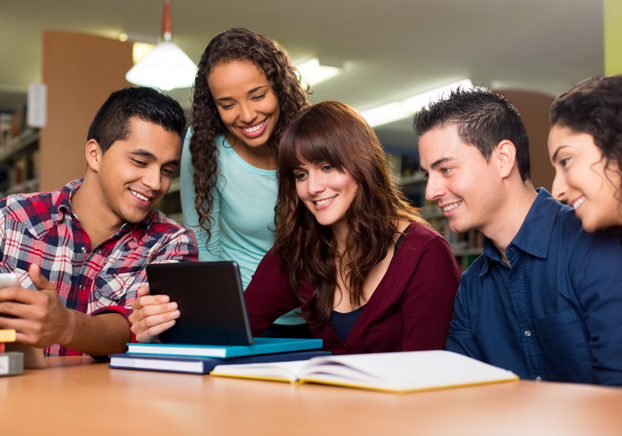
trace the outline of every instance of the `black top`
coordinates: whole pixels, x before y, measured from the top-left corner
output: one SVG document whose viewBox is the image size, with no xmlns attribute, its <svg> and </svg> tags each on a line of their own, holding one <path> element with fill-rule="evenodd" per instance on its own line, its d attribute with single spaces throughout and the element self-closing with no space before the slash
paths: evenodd
<svg viewBox="0 0 622 436">
<path fill-rule="evenodd" d="M 366 306 L 364 305 L 355 310 L 347 313 L 338 312 L 334 310 L 331 316 L 330 323 L 336 335 L 344 342 L 346 342 L 348 335 L 363 309 Z M 395 244 L 392 261 L 400 245 L 403 240 L 404 234 L 401 234 Z"/>
</svg>

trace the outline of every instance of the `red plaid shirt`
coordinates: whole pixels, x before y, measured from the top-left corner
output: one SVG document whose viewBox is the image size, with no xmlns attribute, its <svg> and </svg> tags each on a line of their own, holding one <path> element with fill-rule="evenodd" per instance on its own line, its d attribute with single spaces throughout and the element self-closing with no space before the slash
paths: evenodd
<svg viewBox="0 0 622 436">
<path fill-rule="evenodd" d="M 72 209 L 70 198 L 80 186 L 82 179 L 69 182 L 63 189 L 53 192 L 11 195 L 0 201 L 0 272 L 15 272 L 24 288 L 35 289 L 27 273 L 29 266 L 34 263 L 40 266 L 43 274 L 55 287 L 61 300 L 66 307 L 90 315 L 100 314 L 106 312 L 117 312 L 127 317 L 131 312 L 131 303 L 135 299 L 138 288 L 147 283 L 146 266 L 153 263 L 168 263 L 184 261 L 196 261 L 198 253 L 196 241 L 192 231 L 169 219 L 160 211 L 152 210 L 145 220 L 137 224 L 125 223 L 120 230 L 97 247 L 91 247 L 89 239 Z M 81 353 L 56 344 L 45 350 L 49 356 L 76 355 Z"/>
</svg>

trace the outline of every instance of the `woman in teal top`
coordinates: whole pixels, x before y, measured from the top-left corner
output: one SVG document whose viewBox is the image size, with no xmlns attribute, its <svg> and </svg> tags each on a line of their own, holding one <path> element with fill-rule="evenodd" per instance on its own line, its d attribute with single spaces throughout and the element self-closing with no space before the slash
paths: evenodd
<svg viewBox="0 0 622 436">
<path fill-rule="evenodd" d="M 239 264 L 244 288 L 248 285 L 260 261 L 273 244 L 274 213 L 278 188 L 276 174 L 276 146 L 282 133 L 293 118 L 303 109 L 307 107 L 306 92 L 284 49 L 275 41 L 246 29 L 230 29 L 213 38 L 202 56 L 195 82 L 192 115 L 193 122 L 184 144 L 181 169 L 181 197 L 185 224 L 194 230 L 199 246 L 199 261 L 234 260 Z M 295 327 L 290 328 L 277 326 L 304 326 L 304 320 L 293 312 L 278 319 L 272 333 L 287 335 L 299 333 Z"/>
</svg>

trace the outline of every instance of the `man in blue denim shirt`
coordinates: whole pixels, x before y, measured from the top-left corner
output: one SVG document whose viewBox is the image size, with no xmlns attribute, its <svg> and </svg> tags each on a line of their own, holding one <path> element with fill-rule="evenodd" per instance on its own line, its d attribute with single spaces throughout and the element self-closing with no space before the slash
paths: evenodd
<svg viewBox="0 0 622 436">
<path fill-rule="evenodd" d="M 512 371 L 524 379 L 549 380 L 622 385 L 622 329 L 618 320 L 622 315 L 622 250 L 619 245 L 595 243 L 582 235 L 581 224 L 570 207 L 561 205 L 542 187 L 536 191 L 531 183 L 528 137 L 518 112 L 502 97 L 484 90 L 458 90 L 419 113 L 415 119 L 415 129 L 420 138 L 419 147 L 422 169 L 429 177 L 425 198 L 434 202 L 442 209 L 452 231 L 458 233 L 475 229 L 485 234 L 484 253 L 464 272 L 457 296 L 447 345 L 448 349 Z"/>
</svg>

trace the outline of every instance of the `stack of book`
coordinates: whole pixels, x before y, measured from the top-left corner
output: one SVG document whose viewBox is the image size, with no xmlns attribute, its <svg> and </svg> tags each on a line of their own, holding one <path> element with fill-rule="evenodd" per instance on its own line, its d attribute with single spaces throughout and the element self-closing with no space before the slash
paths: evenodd
<svg viewBox="0 0 622 436">
<path fill-rule="evenodd" d="M 201 374 L 208 374 L 218 365 L 298 361 L 307 360 L 314 357 L 331 356 L 330 352 L 321 350 L 323 340 L 315 339 L 253 338 L 253 344 L 246 346 L 235 345 L 231 346 L 188 345 L 176 344 L 146 343 L 128 343 L 128 352 L 124 353 L 111 355 L 110 367 L 117 369 L 130 369 Z"/>
<path fill-rule="evenodd" d="M 10 342 L 15 342 L 16 338 L 16 331 L 11 329 L 0 330 L 0 376 L 18 375 L 23 374 L 24 368 L 24 353 L 13 351 L 9 352 L 5 352 L 5 343 Z"/>
</svg>

